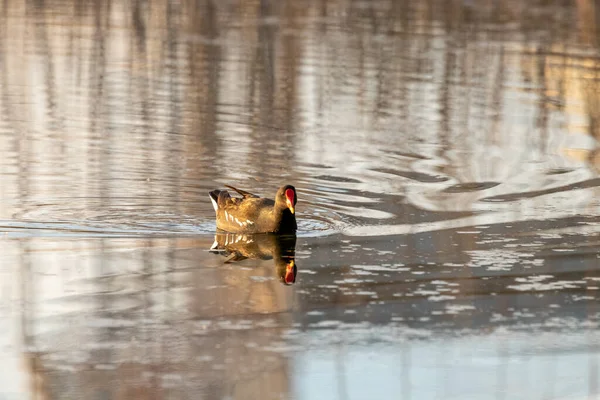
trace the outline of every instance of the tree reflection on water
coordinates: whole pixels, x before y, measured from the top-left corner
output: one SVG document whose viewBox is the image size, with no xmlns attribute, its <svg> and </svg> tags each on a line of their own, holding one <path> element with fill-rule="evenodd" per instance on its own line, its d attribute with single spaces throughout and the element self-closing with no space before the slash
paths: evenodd
<svg viewBox="0 0 600 400">
<path fill-rule="evenodd" d="M 560 2 L 387 1 L 71 1 L 4 1 L 0 13 L 0 252 L 0 317 L 5 323 L 5 377 L 0 379 L 0 396 L 55 398 L 386 398 L 401 392 L 403 398 L 514 398 L 590 398 L 598 395 L 598 263 L 600 99 L 598 52 L 600 7 L 594 1 Z M 273 190 L 283 181 L 294 182 L 299 192 L 299 235 L 293 246 L 294 266 L 276 248 L 228 248 L 229 256 L 253 259 L 230 264 L 208 251 L 214 235 L 213 211 L 205 192 L 223 183 Z M 280 284 L 292 270 L 295 285 Z"/>
</svg>

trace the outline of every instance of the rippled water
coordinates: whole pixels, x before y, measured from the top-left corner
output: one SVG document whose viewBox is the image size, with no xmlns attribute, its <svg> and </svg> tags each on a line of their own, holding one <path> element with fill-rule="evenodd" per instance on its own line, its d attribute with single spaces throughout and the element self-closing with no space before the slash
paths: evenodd
<svg viewBox="0 0 600 400">
<path fill-rule="evenodd" d="M 386 1 L 168 1 L 5 1 L 0 11 L 0 301 L 2 366 L 0 398 L 207 399 L 590 399 L 600 397 L 600 175 L 600 24 L 600 6 L 592 1 L 562 2 Z M 227 183 L 269 197 L 284 183 L 294 184 L 298 190 L 298 238 L 215 236 L 214 212 L 206 193 Z"/>
</svg>

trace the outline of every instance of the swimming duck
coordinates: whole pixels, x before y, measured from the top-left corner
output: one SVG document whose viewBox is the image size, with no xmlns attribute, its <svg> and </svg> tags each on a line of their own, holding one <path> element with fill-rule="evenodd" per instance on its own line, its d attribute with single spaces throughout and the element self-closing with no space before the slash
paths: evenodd
<svg viewBox="0 0 600 400">
<path fill-rule="evenodd" d="M 274 200 L 263 198 L 243 190 L 225 184 L 225 186 L 242 195 L 242 198 L 234 198 L 225 190 L 214 190 L 208 193 L 216 213 L 216 220 L 217 228 L 225 232 L 250 234 L 257 233 L 278 233 L 282 234 L 293 233 L 297 230 L 295 215 L 295 207 L 297 200 L 296 189 L 290 185 L 283 186 L 278 190 Z"/>
</svg>

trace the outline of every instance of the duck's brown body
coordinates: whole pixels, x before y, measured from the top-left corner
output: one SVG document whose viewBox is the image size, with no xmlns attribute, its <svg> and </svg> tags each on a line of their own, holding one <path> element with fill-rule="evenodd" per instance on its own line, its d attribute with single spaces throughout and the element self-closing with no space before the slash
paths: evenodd
<svg viewBox="0 0 600 400">
<path fill-rule="evenodd" d="M 233 198 L 226 190 L 215 190 L 209 193 L 212 202 L 215 209 L 217 228 L 226 232 L 251 234 L 256 233 L 294 233 L 297 229 L 295 216 L 296 192 L 293 186 L 287 185 L 280 188 L 274 200 L 259 197 L 248 192 L 227 186 L 241 194 L 244 198 Z"/>
</svg>

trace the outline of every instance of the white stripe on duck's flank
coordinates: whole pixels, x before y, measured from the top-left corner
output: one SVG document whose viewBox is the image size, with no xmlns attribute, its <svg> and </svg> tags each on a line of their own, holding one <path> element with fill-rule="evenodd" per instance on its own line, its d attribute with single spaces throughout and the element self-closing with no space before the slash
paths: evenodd
<svg viewBox="0 0 600 400">
<path fill-rule="evenodd" d="M 253 225 L 254 223 L 252 221 L 248 220 L 246 220 L 245 224 L 248 224 Z"/>
<path fill-rule="evenodd" d="M 235 219 L 236 223 L 240 226 L 243 226 L 243 223 L 236 218 Z"/>
<path fill-rule="evenodd" d="M 230 215 L 226 212 L 228 211 L 224 211 L 225 217 L 225 218 L 228 222 L 229 220 Z"/>
</svg>

